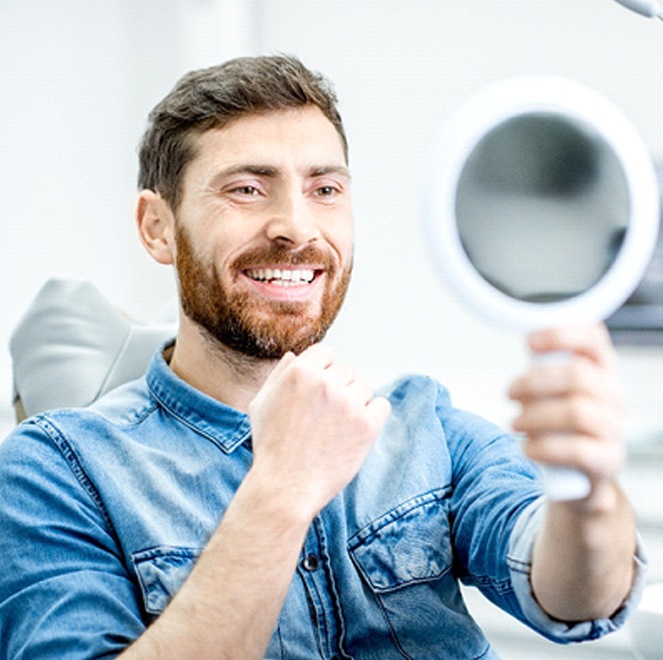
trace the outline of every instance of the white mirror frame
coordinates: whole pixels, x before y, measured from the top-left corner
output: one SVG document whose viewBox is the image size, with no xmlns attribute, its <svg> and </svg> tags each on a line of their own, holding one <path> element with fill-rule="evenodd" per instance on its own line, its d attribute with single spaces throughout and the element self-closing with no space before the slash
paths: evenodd
<svg viewBox="0 0 663 660">
<path fill-rule="evenodd" d="M 425 220 L 426 237 L 438 269 L 454 291 L 475 311 L 504 327 L 526 331 L 567 324 L 599 321 L 608 317 L 628 298 L 639 282 L 651 258 L 657 237 L 660 213 L 658 183 L 648 150 L 632 125 L 617 107 L 592 89 L 564 78 L 545 76 L 512 78 L 492 85 L 469 99 L 443 126 L 434 141 L 429 168 L 431 176 Z M 613 264 L 599 281 L 583 293 L 557 302 L 534 303 L 511 298 L 486 281 L 470 261 L 461 243 L 455 212 L 457 186 L 465 163 L 480 140 L 494 128 L 514 117 L 543 112 L 557 115 L 570 121 L 588 124 L 613 151 L 623 168 L 629 198 L 630 216 L 623 243 Z"/>
</svg>

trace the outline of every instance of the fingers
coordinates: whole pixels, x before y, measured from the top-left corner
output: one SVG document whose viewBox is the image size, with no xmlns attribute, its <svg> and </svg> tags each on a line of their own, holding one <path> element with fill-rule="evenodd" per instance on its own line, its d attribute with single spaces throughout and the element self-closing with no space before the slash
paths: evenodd
<svg viewBox="0 0 663 660">
<path fill-rule="evenodd" d="M 253 410 L 269 392 L 288 391 L 293 397 L 298 390 L 302 398 L 312 401 L 318 395 L 323 399 L 339 401 L 343 398 L 347 404 L 346 414 L 352 415 L 353 408 L 365 416 L 374 433 L 378 433 L 388 416 L 391 409 L 389 402 L 382 397 L 374 398 L 373 388 L 357 376 L 355 371 L 348 363 L 336 360 L 333 348 L 324 344 L 314 344 L 297 356 L 292 353 L 285 354 L 269 376 L 262 391 L 254 400 Z"/>
<path fill-rule="evenodd" d="M 611 342 L 608 330 L 604 324 L 568 326 L 558 328 L 548 329 L 533 333 L 528 337 L 528 343 L 531 350 L 536 353 L 542 353 L 554 351 L 568 351 L 585 358 L 605 368 L 614 369 L 616 365 L 616 354 Z"/>
<path fill-rule="evenodd" d="M 335 363 L 335 355 L 331 346 L 321 343 L 311 345 L 296 358 L 298 362 L 305 366 L 315 369 L 324 369 Z"/>
<path fill-rule="evenodd" d="M 528 372 L 514 381 L 508 391 L 508 396 L 514 400 L 523 402 L 530 399 L 558 396 L 569 396 L 574 394 L 609 401 L 613 404 L 621 406 L 622 392 L 610 370 L 610 377 L 606 377 L 606 371 L 594 362 L 585 357 L 569 354 L 569 358 L 562 362 L 549 363 L 535 363 Z"/>
<path fill-rule="evenodd" d="M 611 478 L 620 470 L 626 460 L 626 454 L 623 444 L 616 441 L 605 441 L 599 442 L 596 438 L 579 435 L 568 435 L 563 434 L 542 436 L 527 442 L 523 448 L 527 456 L 536 462 L 575 468 L 587 473 L 593 480 Z"/>
<path fill-rule="evenodd" d="M 608 477 L 615 474 L 624 461 L 625 453 L 622 437 L 623 396 L 616 374 L 616 356 L 607 331 L 603 325 L 560 328 L 533 333 L 527 342 L 534 353 L 565 352 L 568 358 L 563 361 L 535 362 L 528 371 L 514 382 L 509 389 L 509 397 L 521 405 L 521 412 L 512 422 L 513 430 L 528 436 L 523 448 L 528 456 L 538 462 L 579 468 L 593 477 Z"/>
<path fill-rule="evenodd" d="M 348 386 L 354 383 L 360 384 L 354 370 L 348 363 L 342 362 L 338 362 L 329 365 L 326 369 L 330 378 L 332 378 L 340 385 L 344 385 Z"/>
<path fill-rule="evenodd" d="M 287 366 L 301 371 L 305 380 L 312 380 L 316 376 L 332 386 L 348 387 L 353 395 L 367 403 L 373 398 L 373 390 L 368 384 L 358 378 L 355 371 L 349 363 L 337 360 L 333 350 L 330 346 L 323 344 L 315 344 L 303 351 L 300 355 L 287 360 Z M 287 359 L 284 357 L 281 362 Z"/>
<path fill-rule="evenodd" d="M 292 365 L 303 372 L 307 372 L 311 374 L 316 372 L 321 373 L 331 382 L 334 382 L 340 385 L 349 385 L 355 381 L 356 377 L 354 370 L 348 363 L 336 360 L 333 349 L 329 346 L 325 344 L 315 344 L 309 347 L 298 356 L 292 354 L 287 354 L 280 362 L 277 368 L 284 364 L 282 371 L 287 367 Z"/>
<path fill-rule="evenodd" d="M 293 352 L 286 352 L 279 361 L 276 366 L 272 371 L 269 377 L 276 379 L 287 367 L 296 357 Z"/>
<path fill-rule="evenodd" d="M 531 404 L 555 398 L 560 402 L 567 402 L 568 408 L 564 411 L 552 409 L 561 426 L 571 423 L 570 431 L 581 430 L 574 422 L 585 421 L 588 417 L 593 424 L 603 412 L 588 414 L 594 408 L 616 411 L 621 415 L 623 404 L 623 394 L 617 378 L 615 352 L 604 325 L 559 328 L 535 333 L 529 337 L 530 347 L 537 353 L 546 353 L 552 351 L 563 351 L 568 357 L 562 360 L 535 362 L 527 372 L 513 382 L 508 391 L 509 397 L 525 406 L 529 415 L 517 423 L 527 428 L 526 432 L 537 432 L 530 424 L 535 424 L 535 417 L 542 414 L 541 421 L 546 430 L 548 422 L 545 413 L 551 416 L 551 409 L 538 407 L 532 409 Z"/>
<path fill-rule="evenodd" d="M 287 483 L 294 501 L 298 501 L 305 510 L 317 512 L 355 476 L 378 437 L 390 411 L 390 404 L 385 398 L 373 396 L 372 388 L 358 377 L 350 365 L 336 359 L 332 349 L 323 344 L 310 347 L 297 356 L 284 356 L 249 406 L 253 437 L 254 469 L 279 483 Z"/>
<path fill-rule="evenodd" d="M 276 366 L 271 372 L 265 382 L 268 386 L 284 379 L 293 369 L 297 370 L 303 374 L 308 371 L 311 373 L 318 372 L 326 369 L 334 364 L 334 353 L 331 347 L 323 344 L 316 344 L 309 347 L 298 356 L 291 352 L 287 352 L 279 361 Z"/>
<path fill-rule="evenodd" d="M 553 434 L 571 434 L 597 438 L 610 438 L 621 435 L 621 410 L 615 406 L 607 405 L 600 399 L 574 395 L 569 397 L 565 396 L 535 399 L 522 406 L 521 412 L 512 422 L 513 429 L 517 432 L 526 434 L 531 438 Z"/>
</svg>

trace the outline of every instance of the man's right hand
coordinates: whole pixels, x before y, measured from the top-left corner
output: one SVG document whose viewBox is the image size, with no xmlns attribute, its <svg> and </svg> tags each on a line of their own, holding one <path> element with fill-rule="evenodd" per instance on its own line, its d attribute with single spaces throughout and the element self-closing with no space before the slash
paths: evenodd
<svg viewBox="0 0 663 660">
<path fill-rule="evenodd" d="M 390 412 L 390 403 L 382 397 L 373 397 L 372 388 L 356 377 L 349 365 L 336 361 L 331 347 L 316 343 L 298 356 L 288 353 L 281 359 L 249 406 L 255 459 L 252 471 L 258 471 L 263 484 L 274 491 L 290 507 L 301 507 L 301 514 L 311 519 L 355 476 L 378 436 Z"/>
</svg>

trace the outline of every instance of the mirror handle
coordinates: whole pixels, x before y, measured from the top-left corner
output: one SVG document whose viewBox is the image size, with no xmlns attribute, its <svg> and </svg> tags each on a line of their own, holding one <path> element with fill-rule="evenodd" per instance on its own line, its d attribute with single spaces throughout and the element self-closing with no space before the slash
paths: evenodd
<svg viewBox="0 0 663 660">
<path fill-rule="evenodd" d="M 591 485 L 588 476 L 583 472 L 578 469 L 558 466 L 541 465 L 542 475 L 545 491 L 548 498 L 554 501 L 566 501 L 583 499 L 589 495 L 591 491 Z"/>
</svg>

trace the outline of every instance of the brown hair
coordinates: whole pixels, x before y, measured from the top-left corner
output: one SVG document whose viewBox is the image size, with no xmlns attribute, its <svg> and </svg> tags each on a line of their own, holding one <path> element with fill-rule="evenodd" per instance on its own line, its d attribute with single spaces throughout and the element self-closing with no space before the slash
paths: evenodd
<svg viewBox="0 0 663 660">
<path fill-rule="evenodd" d="M 152 110 L 139 150 L 139 188 L 158 192 L 173 209 L 177 210 L 180 201 L 182 177 L 186 166 L 194 157 L 194 138 L 207 130 L 224 126 L 231 121 L 244 115 L 310 105 L 317 106 L 335 127 L 341 139 L 347 161 L 348 146 L 334 91 L 329 81 L 320 74 L 310 71 L 295 56 L 283 55 L 236 58 L 220 65 L 192 72 L 180 79 L 173 90 Z"/>
</svg>

